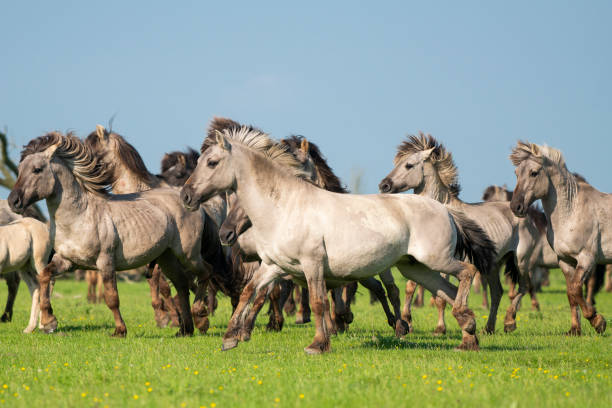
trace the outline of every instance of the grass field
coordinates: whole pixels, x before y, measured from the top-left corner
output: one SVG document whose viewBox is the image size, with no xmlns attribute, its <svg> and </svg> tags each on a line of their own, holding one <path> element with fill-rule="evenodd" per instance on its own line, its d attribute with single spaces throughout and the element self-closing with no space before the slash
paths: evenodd
<svg viewBox="0 0 612 408">
<path fill-rule="evenodd" d="M 499 407 L 566 406 L 612 407 L 612 319 L 612 294 L 601 292 L 597 299 L 599 309 L 608 319 L 608 333 L 599 337 L 585 320 L 583 337 L 572 338 L 562 335 L 569 327 L 568 307 L 560 272 L 551 272 L 551 284 L 540 297 L 542 313 L 530 311 L 528 299 L 518 316 L 518 330 L 510 335 L 503 334 L 503 313 L 499 314 L 498 331 L 494 336 L 480 336 L 481 351 L 474 353 L 452 351 L 460 341 L 460 330 L 448 311 L 449 334 L 440 338 L 431 336 L 436 316 L 435 308 L 427 307 L 415 311 L 415 332 L 402 342 L 394 338 L 378 305 L 370 306 L 366 292 L 361 288 L 355 308 L 355 320 L 348 333 L 332 338 L 332 352 L 322 356 L 308 356 L 301 350 L 309 344 L 314 333 L 314 325 L 296 326 L 290 316 L 282 333 L 267 333 L 264 328 L 268 316 L 261 315 L 251 341 L 229 352 L 220 352 L 221 337 L 229 317 L 230 307 L 226 298 L 222 298 L 207 335 L 175 339 L 175 329 L 159 329 L 155 327 L 146 283 L 120 284 L 122 312 L 128 327 L 128 337 L 124 339 L 111 338 L 112 318 L 105 305 L 88 305 L 85 300 L 85 283 L 61 280 L 57 283 L 53 305 L 60 324 L 58 333 L 25 335 L 20 332 L 27 325 L 29 297 L 24 284 L 20 289 L 13 323 L 0 325 L 0 406 L 111 406 L 242 407 L 259 406 L 331 407 L 402 406 L 495 406 Z M 481 296 L 473 294 L 470 299 L 478 318 L 479 330 L 484 324 L 486 311 L 479 305 Z M 0 285 L 0 301 L 6 300 L 6 284 Z M 500 310 L 504 311 L 509 303 L 505 297 Z"/>
</svg>

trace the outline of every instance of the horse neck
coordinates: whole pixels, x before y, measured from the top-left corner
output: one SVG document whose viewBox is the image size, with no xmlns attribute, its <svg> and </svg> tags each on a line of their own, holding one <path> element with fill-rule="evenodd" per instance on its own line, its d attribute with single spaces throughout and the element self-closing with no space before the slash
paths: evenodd
<svg viewBox="0 0 612 408">
<path fill-rule="evenodd" d="M 159 186 L 160 182 L 158 178 L 149 173 L 147 178 L 143 178 L 134 172 L 118 159 L 115 159 L 113 168 L 114 174 L 112 186 L 113 193 L 118 194 L 127 194 L 137 192 L 145 191 Z"/>
<path fill-rule="evenodd" d="M 550 181 L 549 188 L 547 195 L 541 198 L 544 210 L 550 221 L 553 225 L 558 225 L 566 221 L 572 214 L 574 210 L 574 206 L 575 198 L 578 193 L 578 184 L 570 173 L 565 169 L 561 169 L 553 165 L 548 166 L 547 173 Z"/>
<path fill-rule="evenodd" d="M 235 145 L 232 153 L 235 164 L 236 192 L 241 204 L 254 226 L 268 223 L 272 220 L 277 219 L 280 211 L 281 212 L 287 207 L 281 203 L 288 201 L 300 189 L 320 190 L 314 187 L 292 175 L 290 171 L 284 171 L 264 157 L 243 146 Z"/>
<path fill-rule="evenodd" d="M 91 201 L 95 199 L 93 194 L 83 188 L 69 169 L 64 165 L 58 164 L 54 164 L 54 171 L 57 185 L 53 194 L 46 199 L 48 209 L 50 217 L 50 222 L 53 224 L 74 223 L 74 220 L 85 213 L 90 206 Z"/>
<path fill-rule="evenodd" d="M 431 164 L 427 162 L 425 166 L 422 185 L 414 190 L 416 194 L 428 197 L 444 204 L 448 204 L 459 199 L 452 196 L 450 189 L 442 183 L 437 173 Z"/>
</svg>

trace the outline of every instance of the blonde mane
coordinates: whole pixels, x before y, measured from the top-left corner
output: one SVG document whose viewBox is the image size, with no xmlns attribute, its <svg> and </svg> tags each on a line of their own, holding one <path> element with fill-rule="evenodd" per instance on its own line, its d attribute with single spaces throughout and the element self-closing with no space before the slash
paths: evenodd
<svg viewBox="0 0 612 408">
<path fill-rule="evenodd" d="M 233 144 L 237 143 L 243 146 L 260 153 L 269 160 L 281 166 L 289 168 L 294 176 L 305 179 L 308 178 L 308 174 L 304 171 L 301 163 L 294 156 L 290 151 L 288 147 L 271 139 L 269 135 L 258 129 L 248 126 L 235 127 L 225 128 L 218 132 L 223 135 Z"/>
<path fill-rule="evenodd" d="M 106 172 L 104 167 L 98 160 L 89 148 L 77 137 L 70 132 L 64 135 L 59 132 L 51 132 L 30 141 L 24 148 L 21 154 L 21 162 L 26 157 L 31 154 L 42 152 L 54 146 L 55 150 L 53 156 L 62 160 L 71 171 L 82 188 L 96 195 L 107 195 L 109 191 Z"/>
<path fill-rule="evenodd" d="M 573 199 L 577 193 L 578 187 L 577 178 L 567 168 L 564 157 L 560 150 L 544 145 L 539 145 L 524 141 L 518 141 L 509 157 L 514 166 L 519 166 L 523 161 L 531 159 L 544 166 L 550 166 L 556 168 L 565 182 L 567 190 L 567 201 L 572 204 Z"/>
<path fill-rule="evenodd" d="M 404 157 L 426 150 L 433 149 L 429 159 L 433 165 L 442 183 L 447 187 L 457 191 L 457 195 L 460 188 L 458 181 L 458 171 L 454 163 L 451 153 L 447 151 L 443 145 L 430 135 L 419 132 L 419 136 L 413 135 L 409 135 L 407 141 L 402 142 L 394 159 L 394 164 L 397 165 Z"/>
</svg>

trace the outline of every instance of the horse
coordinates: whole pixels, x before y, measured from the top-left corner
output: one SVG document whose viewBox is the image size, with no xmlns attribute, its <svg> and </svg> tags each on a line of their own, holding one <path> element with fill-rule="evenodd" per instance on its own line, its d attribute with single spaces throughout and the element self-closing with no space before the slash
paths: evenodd
<svg viewBox="0 0 612 408">
<path fill-rule="evenodd" d="M 533 205 L 528 208 L 529 218 L 533 221 L 539 233 L 537 244 L 530 259 L 528 268 L 534 276 L 531 277 L 530 295 L 532 299 L 532 308 L 539 310 L 539 304 L 534 293 L 541 288 L 543 279 L 547 278 L 549 268 L 560 268 L 556 254 L 549 244 L 547 238 L 547 223 L 546 216 L 542 210 Z M 591 277 L 585 285 L 585 290 L 587 294 L 587 301 L 594 304 L 594 297 L 599 291 L 603 285 L 604 277 L 607 265 L 596 265 L 595 273 Z M 508 190 L 505 186 L 495 186 L 493 185 L 486 188 L 483 197 L 483 201 L 511 201 L 513 192 Z M 585 179 L 576 173 L 573 174 L 579 182 L 588 183 Z M 514 287 L 512 284 L 509 291 L 509 297 L 513 299 Z"/>
<path fill-rule="evenodd" d="M 459 199 L 460 186 L 458 182 L 458 171 L 451 154 L 443 145 L 430 135 L 426 135 L 421 132 L 418 136 L 411 135 L 399 146 L 394 161 L 394 169 L 379 183 L 379 190 L 384 193 L 397 193 L 412 189 L 416 194 L 434 199 L 450 208 L 461 210 L 484 230 L 495 244 L 497 256 L 494 273 L 483 271 L 489 284 L 491 295 L 491 305 L 485 331 L 490 334 L 494 333 L 497 313 L 503 291 L 499 277 L 499 272 L 502 264 L 506 263 L 506 271 L 515 280 L 519 280 L 519 293 L 512 301 L 507 311 L 504 323 L 504 332 L 516 330 L 516 322 L 515 318 L 519 302 L 529 286 L 529 277 L 527 272 L 527 261 L 534 246 L 534 237 L 537 233 L 533 225 L 514 216 L 508 202 L 488 202 L 473 204 L 466 203 Z M 521 228 L 520 223 L 525 223 L 525 228 Z"/>
<path fill-rule="evenodd" d="M 243 127 L 218 131 L 216 143 L 208 148 L 198 161 L 198 165 L 181 190 L 181 198 L 188 209 L 197 210 L 199 203 L 222 191 L 235 192 L 252 224 L 251 230 L 262 264 L 246 287 L 224 335 L 223 348 L 230 349 L 238 344 L 237 331 L 254 296 L 248 290 L 264 288 L 280 275 L 288 275 L 308 285 L 311 307 L 315 316 L 316 333 L 312 343 L 304 350 L 311 355 L 330 351 L 330 336 L 326 316 L 326 282 L 339 283 L 358 280 L 378 274 L 395 265 L 404 276 L 422 283 L 430 290 L 453 304 L 453 313 L 462 331 L 461 350 L 478 350 L 475 317 L 467 304 L 471 282 L 477 269 L 475 265 L 456 259 L 466 253 L 484 271 L 489 269 L 488 263 L 495 259 L 495 250 L 486 234 L 459 211 L 449 210 L 441 204 L 425 197 L 402 195 L 353 195 L 328 192 L 296 176 L 303 174 L 301 165 L 290 152 L 275 145 L 265 134 Z M 443 278 L 440 273 L 445 273 L 458 277 L 458 288 Z"/>
<path fill-rule="evenodd" d="M 345 194 L 346 190 L 342 185 L 338 177 L 334 174 L 321 153 L 317 145 L 300 136 L 293 136 L 281 140 L 280 144 L 286 146 L 307 172 L 315 176 L 312 181 L 320 187 L 330 191 Z M 391 273 L 389 269 L 380 275 L 384 282 L 392 304 L 395 310 L 395 315 L 390 311 L 386 296 L 381 284 L 372 277 L 358 282 L 375 293 L 384 311 L 390 326 L 395 329 L 397 337 L 403 337 L 409 330 L 409 325 L 400 319 L 400 311 L 399 290 L 395 284 Z M 356 287 L 349 287 L 345 286 L 334 289 L 332 296 L 332 311 L 333 319 L 339 331 L 345 331 L 353 318 L 350 306 L 352 295 L 356 292 Z M 233 216 L 231 212 L 219 232 L 225 244 L 231 244 L 230 240 L 234 240 L 247 229 L 242 227 L 248 223 L 248 218 L 245 213 L 241 212 L 241 216 Z M 238 234 L 236 226 L 240 226 Z M 237 208 L 232 211 L 237 212 Z M 303 295 L 308 296 L 307 292 Z"/>
<path fill-rule="evenodd" d="M 88 136 L 85 142 L 103 164 L 108 174 L 108 180 L 114 193 L 119 194 L 125 194 L 144 191 L 154 188 L 163 187 L 178 187 L 170 185 L 165 181 L 149 172 L 137 150 L 120 135 L 114 132 L 109 132 L 102 126 L 98 125 L 95 131 Z M 212 276 L 219 275 L 226 275 L 229 269 L 217 234 L 218 227 L 208 214 L 208 209 L 204 207 L 204 229 L 202 239 L 202 258 L 212 266 Z M 170 295 L 170 288 L 161 275 L 159 268 L 153 268 L 152 275 L 149 281 L 154 308 L 156 312 L 156 319 L 159 325 L 158 314 L 160 307 L 159 302 L 161 293 L 163 302 L 172 313 L 176 313 Z M 204 334 L 208 328 L 207 312 L 204 305 L 194 303 L 193 310 L 198 311 L 194 316 L 196 326 Z M 196 287 L 192 285 L 194 292 Z"/>
<path fill-rule="evenodd" d="M 602 193 L 589 184 L 581 182 L 568 170 L 562 153 L 554 148 L 522 141 L 518 141 L 510 156 L 510 160 L 515 167 L 517 181 L 510 205 L 515 216 L 525 217 L 532 203 L 540 198 L 547 220 L 547 236 L 548 242 L 557 255 L 560 267 L 566 279 L 567 293 L 571 311 L 571 327 L 567 335 L 581 335 L 580 315 L 577 309 L 579 305 L 583 316 L 587 318 L 597 333 L 605 333 L 606 321 L 589 300 L 584 300 L 582 286 L 588 280 L 598 264 L 612 264 L 612 231 L 610 231 L 612 216 L 612 194 Z"/>
<path fill-rule="evenodd" d="M 40 220 L 37 212 L 28 207 L 24 213 L 25 217 L 11 211 L 6 200 L 0 200 L 0 275 L 4 275 L 9 289 L 5 310 L 1 318 L 1 322 L 11 322 L 13 313 L 13 306 L 21 278 L 25 282 L 32 298 L 31 310 L 29 322 L 23 333 L 31 333 L 35 329 L 39 314 L 39 288 L 37 275 L 47 263 L 49 259 L 51 245 L 49 241 L 49 234 L 47 226 Z"/>
<path fill-rule="evenodd" d="M 114 315 L 115 324 L 114 337 L 125 337 L 127 330 L 120 312 L 116 281 L 116 271 L 137 268 L 156 260 L 177 289 L 180 303 L 180 328 L 177 335 L 184 336 L 194 333 L 189 301 L 189 282 L 197 275 L 199 287 L 206 284 L 210 267 L 204 262 L 200 253 L 205 218 L 202 211 L 189 212 L 180 204 L 178 190 L 160 188 L 138 193 L 123 195 L 109 195 L 106 172 L 103 165 L 83 142 L 71 133 L 50 132 L 29 142 L 22 151 L 17 180 L 8 198 L 10 208 L 19 214 L 30 204 L 45 199 L 50 217 L 50 236 L 56 252 L 51 261 L 39 274 L 41 318 L 44 332 L 50 333 L 57 329 L 57 318 L 53 315 L 48 288 L 53 275 L 79 268 L 100 270 L 105 287 L 104 294 L 105 302 Z M 202 292 L 198 291 L 196 301 L 201 300 Z"/>
</svg>

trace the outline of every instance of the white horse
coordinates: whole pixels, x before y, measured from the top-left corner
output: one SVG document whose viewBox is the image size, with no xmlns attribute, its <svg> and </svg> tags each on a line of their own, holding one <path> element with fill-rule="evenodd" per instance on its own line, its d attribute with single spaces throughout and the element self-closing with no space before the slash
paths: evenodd
<svg viewBox="0 0 612 408">
<path fill-rule="evenodd" d="M 581 183 L 567 168 L 563 156 L 559 150 L 550 147 L 519 141 L 510 156 L 511 161 L 516 167 L 515 171 L 517 180 L 511 203 L 511 209 L 519 217 L 526 217 L 529 206 L 535 201 L 541 199 L 548 223 L 547 236 L 549 243 L 556 253 L 567 284 L 567 294 L 572 315 L 572 322 L 569 335 L 581 335 L 581 329 L 578 305 L 582 310 L 583 316 L 588 319 L 598 333 L 603 333 L 606 328 L 606 321 L 590 302 L 584 299 L 581 286 L 589 279 L 597 264 L 612 264 L 612 194 L 602 193 L 587 183 Z"/>
<path fill-rule="evenodd" d="M 32 302 L 29 322 L 23 333 L 30 333 L 35 329 L 40 311 L 39 302 L 39 283 L 36 275 L 41 273 L 48 262 L 52 247 L 49 236 L 49 231 L 47 225 L 33 218 L 26 217 L 15 220 L 5 225 L 0 226 L 0 275 L 19 270 L 20 277 L 25 281 L 32 296 Z"/>
<path fill-rule="evenodd" d="M 297 177 L 277 162 L 296 161 L 294 167 L 299 168 L 299 162 L 288 152 L 277 153 L 275 161 L 263 153 L 272 145 L 267 135 L 243 128 L 223 131 L 217 135 L 217 143 L 206 150 L 199 160 L 196 169 L 181 191 L 181 196 L 187 208 L 196 209 L 200 203 L 223 191 L 234 191 L 252 223 L 252 228 L 262 265 L 249 285 L 264 287 L 279 276 L 277 268 L 308 285 L 311 306 L 315 315 L 316 333 L 312 344 L 304 350 L 308 353 L 321 353 L 330 350 L 329 332 L 324 316 L 326 308 L 326 281 L 341 283 L 371 277 L 394 265 L 407 277 L 416 281 L 453 304 L 453 313 L 462 330 L 463 339 L 459 349 L 478 349 L 474 315 L 467 304 L 471 282 L 478 268 L 455 257 L 466 248 L 480 265 L 494 260 L 495 252 L 485 233 L 459 212 L 449 211 L 441 204 L 433 200 L 417 196 L 367 195 L 338 194 L 321 189 Z M 224 348 L 235 347 L 238 341 L 233 331 L 254 296 L 243 296 L 231 320 L 224 341 Z M 453 275 L 460 281 L 458 289 L 442 277 L 441 273 Z"/>
</svg>

